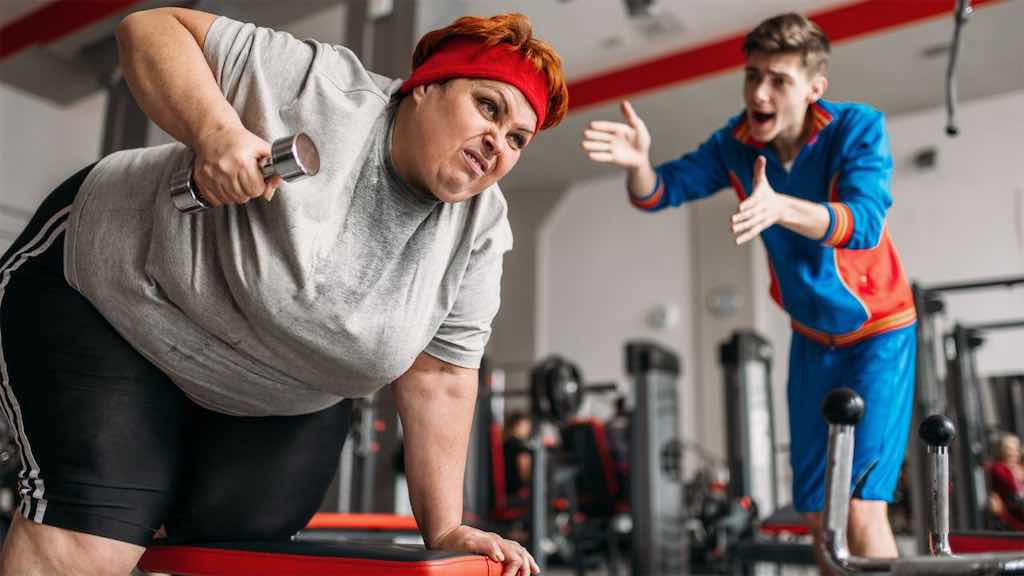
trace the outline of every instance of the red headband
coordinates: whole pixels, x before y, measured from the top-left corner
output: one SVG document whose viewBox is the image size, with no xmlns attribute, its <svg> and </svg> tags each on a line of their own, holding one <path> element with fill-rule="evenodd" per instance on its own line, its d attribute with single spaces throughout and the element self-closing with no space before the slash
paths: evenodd
<svg viewBox="0 0 1024 576">
<path fill-rule="evenodd" d="M 536 130 L 540 130 L 546 116 L 548 100 L 548 87 L 545 75 L 516 49 L 505 42 L 491 46 L 470 37 L 458 36 L 445 42 L 419 66 L 401 86 L 400 93 L 407 93 L 418 86 L 454 78 L 482 78 L 505 82 L 518 88 L 532 107 L 537 117 Z"/>
</svg>

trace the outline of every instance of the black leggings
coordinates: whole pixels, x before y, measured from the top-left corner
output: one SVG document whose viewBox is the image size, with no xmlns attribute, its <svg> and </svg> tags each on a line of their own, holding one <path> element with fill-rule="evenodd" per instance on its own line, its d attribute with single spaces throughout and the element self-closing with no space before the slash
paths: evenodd
<svg viewBox="0 0 1024 576">
<path fill-rule="evenodd" d="M 317 510 L 337 468 L 339 455 L 349 428 L 352 402 L 344 401 L 322 411 L 298 416 L 266 417 L 235 417 L 209 411 L 192 402 L 159 370 L 133 349 L 81 294 L 68 285 L 63 274 L 64 229 L 71 203 L 88 172 L 88 167 L 63 183 L 45 200 L 24 231 L 0 260 L 0 404 L 14 434 L 23 467 L 19 475 L 20 513 L 31 521 L 147 546 L 162 525 L 171 542 L 286 538 L 300 529 Z"/>
</svg>

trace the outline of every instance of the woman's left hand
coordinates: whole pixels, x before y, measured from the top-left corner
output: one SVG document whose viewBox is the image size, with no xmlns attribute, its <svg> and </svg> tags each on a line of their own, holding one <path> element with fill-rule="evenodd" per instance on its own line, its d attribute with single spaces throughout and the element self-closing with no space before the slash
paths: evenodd
<svg viewBox="0 0 1024 576">
<path fill-rule="evenodd" d="M 442 550 L 480 554 L 488 557 L 497 562 L 502 562 L 504 566 L 502 576 L 529 576 L 540 573 L 539 567 L 529 552 L 517 541 L 505 539 L 501 535 L 491 532 L 487 532 L 468 526 L 462 525 L 444 534 L 432 543 L 431 548 Z"/>
</svg>

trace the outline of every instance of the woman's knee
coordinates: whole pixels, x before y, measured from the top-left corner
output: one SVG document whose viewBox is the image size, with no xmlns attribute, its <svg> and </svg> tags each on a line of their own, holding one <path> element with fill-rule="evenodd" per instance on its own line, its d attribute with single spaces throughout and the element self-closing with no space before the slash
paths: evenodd
<svg viewBox="0 0 1024 576">
<path fill-rule="evenodd" d="M 5 574 L 52 574 L 123 575 L 128 573 L 134 568 L 145 549 L 141 546 L 107 538 L 37 523 L 25 519 L 19 514 L 15 514 L 10 530 L 5 538 L 0 571 Z"/>
</svg>

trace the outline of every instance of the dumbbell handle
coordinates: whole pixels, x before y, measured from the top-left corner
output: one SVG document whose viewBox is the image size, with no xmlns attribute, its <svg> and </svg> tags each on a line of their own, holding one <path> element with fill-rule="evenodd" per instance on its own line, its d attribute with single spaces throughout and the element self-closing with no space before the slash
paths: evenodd
<svg viewBox="0 0 1024 576">
<path fill-rule="evenodd" d="M 264 181 L 278 174 L 287 182 L 293 182 L 316 174 L 320 167 L 319 155 L 316 145 L 307 134 L 301 132 L 294 135 L 275 140 L 272 145 L 270 157 L 264 160 L 260 167 Z M 172 174 L 170 186 L 170 196 L 176 208 L 183 213 L 189 214 L 205 210 L 211 206 L 203 198 L 192 178 L 193 165 L 188 166 Z"/>
</svg>

